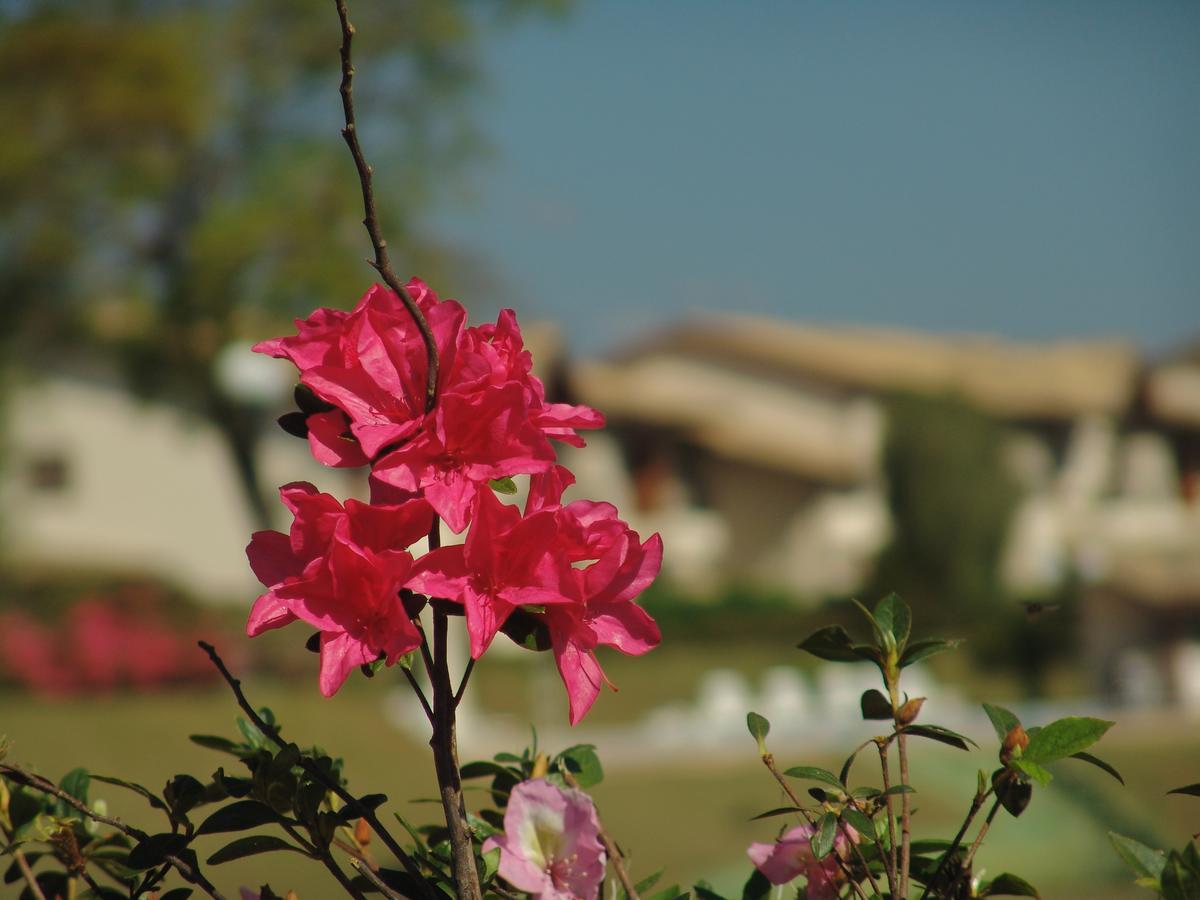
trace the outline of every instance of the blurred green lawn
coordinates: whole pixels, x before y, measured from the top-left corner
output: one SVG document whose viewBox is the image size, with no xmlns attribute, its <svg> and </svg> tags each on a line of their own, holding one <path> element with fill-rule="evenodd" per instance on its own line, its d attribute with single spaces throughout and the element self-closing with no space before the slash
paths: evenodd
<svg viewBox="0 0 1200 900">
<path fill-rule="evenodd" d="M 1169 787 L 1200 780 L 1200 723 L 1133 714 L 1122 718 L 1097 749 L 1127 777 L 1124 789 L 1093 768 L 1069 761 L 1056 767 L 1055 782 L 1036 792 L 1031 807 L 1019 821 L 1000 815 L 979 857 L 991 876 L 1008 869 L 1032 880 L 1047 898 L 1108 898 L 1150 896 L 1133 885 L 1106 840 L 1108 829 L 1178 846 L 1200 825 L 1200 800 L 1163 796 Z M 783 821 L 748 822 L 754 814 L 781 804 L 780 791 L 760 765 L 747 734 L 744 758 L 731 762 L 647 757 L 609 770 L 609 777 L 593 792 L 607 826 L 631 855 L 635 875 L 644 876 L 666 865 L 666 878 L 686 885 L 701 877 L 728 891 L 738 887 L 749 869 L 743 851 L 751 840 L 769 840 Z M 12 740 L 11 758 L 56 779 L 74 765 L 158 787 L 178 771 L 204 777 L 231 759 L 189 743 L 189 733 L 235 734 L 236 706 L 227 691 L 213 689 L 144 696 L 48 700 L 15 693 L 0 694 L 0 732 Z M 333 700 L 324 700 L 316 691 L 315 667 L 306 677 L 291 683 L 246 677 L 244 686 L 254 703 L 273 707 L 288 736 L 305 747 L 314 743 L 344 758 L 351 785 L 357 792 L 382 791 L 392 799 L 389 807 L 416 821 L 435 821 L 439 808 L 410 801 L 436 796 L 428 750 L 382 722 L 379 683 L 355 679 Z M 606 667 L 623 690 L 598 701 L 594 723 L 635 720 L 656 701 L 693 696 L 697 671 L 725 663 L 750 672 L 784 661 L 751 647 L 712 649 L 676 646 L 644 660 L 605 659 Z M 918 837 L 949 837 L 966 809 L 978 767 L 990 772 L 995 766 L 994 748 L 965 753 L 927 742 L 918 746 L 912 780 L 917 789 Z M 326 872 L 286 853 L 233 862 L 212 872 L 215 882 L 236 896 L 236 886 L 271 882 L 276 889 L 297 888 L 302 900 L 339 896 Z M 550 674 L 520 663 L 485 660 L 478 669 L 473 684 L 486 706 L 526 716 Z M 782 766 L 816 764 L 836 769 L 844 758 L 781 745 L 773 747 Z M 144 810 L 113 787 L 95 785 L 114 811 L 142 825 L 151 822 Z M 219 835 L 201 844 L 201 856 L 223 845 Z M 854 771 L 869 782 L 870 761 L 863 758 Z"/>
</svg>

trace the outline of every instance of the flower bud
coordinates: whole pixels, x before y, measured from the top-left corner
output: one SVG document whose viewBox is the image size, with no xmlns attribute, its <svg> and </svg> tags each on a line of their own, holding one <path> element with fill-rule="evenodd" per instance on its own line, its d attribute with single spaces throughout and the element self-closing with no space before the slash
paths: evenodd
<svg viewBox="0 0 1200 900">
<path fill-rule="evenodd" d="M 365 847 L 370 843 L 371 835 L 370 827 L 365 819 L 361 818 L 357 820 L 354 831 L 354 836 L 355 840 L 360 847 Z"/>
<path fill-rule="evenodd" d="M 533 779 L 545 778 L 549 770 L 549 758 L 543 753 L 538 753 L 535 758 L 530 778 Z"/>
<path fill-rule="evenodd" d="M 1000 762 L 1006 766 L 1012 758 L 1025 750 L 1029 742 L 1028 735 L 1019 723 L 1011 728 L 1005 737 L 1000 752 Z"/>
<path fill-rule="evenodd" d="M 926 698 L 922 697 L 913 698 L 904 703 L 896 715 L 896 721 L 898 726 L 903 727 L 912 724 L 917 718 L 921 708 Z"/>
</svg>

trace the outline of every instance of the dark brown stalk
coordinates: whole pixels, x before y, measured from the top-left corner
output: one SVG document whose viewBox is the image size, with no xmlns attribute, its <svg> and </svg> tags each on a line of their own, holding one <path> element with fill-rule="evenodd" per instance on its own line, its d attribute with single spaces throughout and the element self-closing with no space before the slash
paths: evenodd
<svg viewBox="0 0 1200 900">
<path fill-rule="evenodd" d="M 601 823 L 599 836 L 608 856 L 609 861 L 626 893 L 628 900 L 640 900 L 640 895 L 637 891 L 625 865 L 624 857 L 619 847 Z M 562 773 L 565 781 L 573 788 L 578 790 L 579 786 L 577 781 L 571 773 L 564 768 Z"/>
<path fill-rule="evenodd" d="M 36 878 L 23 853 L 19 850 L 15 850 L 13 854 L 16 862 L 35 900 L 48 900 L 45 896 L 37 882 Z"/>
<path fill-rule="evenodd" d="M 885 866 L 891 894 L 895 897 L 904 897 L 897 890 L 897 852 L 893 808 L 891 795 L 886 792 L 891 789 L 888 756 L 888 739 L 880 738 L 875 741 L 880 758 L 882 782 L 885 795 L 886 810 L 889 838 L 889 852 L 885 859 Z"/>
<path fill-rule="evenodd" d="M 983 825 L 977 835 L 975 840 L 971 846 L 961 866 L 961 873 L 969 872 L 974 857 L 999 810 L 1002 804 L 1000 798 L 997 798 L 990 809 Z"/>
<path fill-rule="evenodd" d="M 911 816 L 909 795 L 907 791 L 901 794 L 901 825 L 902 829 L 899 884 L 899 897 L 907 897 L 909 883 L 911 848 Z M 897 738 L 901 784 L 909 785 L 909 774 L 906 741 L 906 736 L 902 731 Z"/>
<path fill-rule="evenodd" d="M 309 760 L 302 757 L 300 764 L 309 775 L 339 797 L 356 817 L 364 819 L 385 846 L 403 866 L 405 870 L 423 885 L 427 884 L 419 867 L 409 854 L 405 852 L 388 830 L 384 827 L 373 810 L 362 805 L 357 798 L 333 778 L 329 776 Z M 290 745 L 281 738 L 277 730 L 265 722 L 250 703 L 241 689 L 240 681 L 232 675 L 212 645 L 204 641 L 198 641 L 199 645 L 207 654 L 234 694 L 238 706 L 259 730 L 281 748 L 285 748 Z M 434 891 L 426 886 L 425 897 L 435 897 Z"/>
<path fill-rule="evenodd" d="M 433 609 L 434 642 L 433 701 L 434 721 L 431 742 L 443 809 L 450 837 L 457 896 L 462 900 L 477 900 L 482 896 L 461 782 L 456 743 L 456 705 L 448 669 L 448 614 L 441 610 Z"/>
<path fill-rule="evenodd" d="M 398 295 L 419 329 L 426 348 L 427 357 L 426 412 L 431 411 L 436 403 L 439 363 L 436 343 L 429 325 L 418 306 L 392 268 L 387 246 L 379 225 L 373 188 L 373 168 L 367 163 L 358 138 L 353 95 L 353 79 L 355 72 L 352 57 L 352 43 L 355 29 L 350 20 L 345 0 L 335 0 L 342 32 L 340 93 L 343 107 L 345 124 L 342 134 L 354 160 L 362 191 L 364 214 L 363 224 L 368 233 L 374 250 L 375 258 L 371 263 L 391 290 Z"/>
<path fill-rule="evenodd" d="M 803 808 L 802 803 L 775 764 L 773 754 L 769 753 L 763 753 L 761 759 L 768 770 L 800 813 L 811 826 L 816 827 L 817 821 L 808 810 Z M 832 854 L 856 895 L 863 900 L 867 900 L 866 895 L 854 879 L 846 863 L 837 852 L 836 847 Z"/>
<path fill-rule="evenodd" d="M 126 824 L 118 819 L 95 812 L 87 804 L 40 776 L 27 772 L 19 767 L 0 762 L 0 774 L 15 782 L 54 797 L 70 806 L 90 819 L 113 828 L 139 842 L 150 837 L 146 832 Z M 168 855 L 163 858 L 187 881 L 197 886 L 215 900 L 224 900 L 223 896 L 198 869 L 194 868 L 178 856 Z"/>
<path fill-rule="evenodd" d="M 946 865 L 959 847 L 974 818 L 982 807 L 991 789 L 982 794 L 977 792 L 973 798 L 970 808 L 959 830 L 948 849 L 944 852 L 932 877 L 927 883 L 919 899 L 926 900 L 930 891 L 938 882 Z"/>
</svg>

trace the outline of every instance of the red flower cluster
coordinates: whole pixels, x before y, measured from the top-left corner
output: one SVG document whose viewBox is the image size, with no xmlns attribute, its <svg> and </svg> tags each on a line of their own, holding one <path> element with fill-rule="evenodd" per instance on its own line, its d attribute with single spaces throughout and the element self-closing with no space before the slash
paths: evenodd
<svg viewBox="0 0 1200 900">
<path fill-rule="evenodd" d="M 374 285 L 351 312 L 321 309 L 297 324 L 298 334 L 259 343 L 257 351 L 288 359 L 300 370 L 300 381 L 319 401 L 302 412 L 313 457 L 330 466 L 371 466 L 372 503 L 340 502 L 306 484 L 286 485 L 280 493 L 295 517 L 290 533 L 258 532 L 247 549 L 253 569 L 268 591 L 256 601 L 247 627 L 251 636 L 301 619 L 321 632 L 321 691 L 332 696 L 355 667 L 382 658 L 389 666 L 423 639 L 399 596 L 403 588 L 463 605 L 474 659 L 482 655 L 510 616 L 520 608 L 548 633 L 570 700 L 572 724 L 579 721 L 594 702 L 604 677 L 593 651 L 601 643 L 631 654 L 645 653 L 660 641 L 657 625 L 633 600 L 658 575 L 662 549 L 657 535 L 643 543 L 608 504 L 579 501 L 562 505 L 562 493 L 575 479 L 557 460 L 551 439 L 584 446 L 576 430 L 601 427 L 604 417 L 589 407 L 548 403 L 512 310 L 503 310 L 494 324 L 467 327 L 465 310 L 454 300 L 441 301 L 416 278 L 407 287 L 430 325 L 440 357 L 438 399 L 431 412 L 425 409 L 426 347 L 410 315 L 394 292 Z M 471 526 L 464 544 L 442 548 L 415 559 L 407 549 L 430 530 L 436 513 L 456 534 Z M 526 510 L 500 502 L 488 482 L 515 475 L 531 475 Z"/>
</svg>

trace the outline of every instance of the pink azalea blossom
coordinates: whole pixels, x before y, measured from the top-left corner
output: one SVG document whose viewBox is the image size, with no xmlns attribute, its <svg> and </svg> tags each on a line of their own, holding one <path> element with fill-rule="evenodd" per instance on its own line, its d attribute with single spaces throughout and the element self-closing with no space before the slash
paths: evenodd
<svg viewBox="0 0 1200 900">
<path fill-rule="evenodd" d="M 426 428 L 406 444 L 381 458 L 374 468 L 373 478 L 407 491 L 421 492 L 453 531 L 459 533 L 468 525 L 477 493 L 491 493 L 487 481 L 515 474 L 542 472 L 553 466 L 555 452 L 542 432 L 530 424 L 520 385 L 512 382 L 468 394 L 447 393 L 441 397 Z"/>
<path fill-rule="evenodd" d="M 280 494 L 295 516 L 289 536 L 273 531 L 256 532 L 246 550 L 254 572 L 268 589 L 254 604 L 246 628 L 250 637 L 300 619 L 320 631 L 320 689 L 325 696 L 332 696 L 355 667 L 375 661 L 382 653 L 388 666 L 422 643 L 399 598 L 399 591 L 410 576 L 413 559 L 406 548 L 428 532 L 434 515 L 423 499 L 392 506 L 372 506 L 349 499 L 344 506 L 306 482 L 283 487 Z"/>
<path fill-rule="evenodd" d="M 501 853 L 498 874 L 518 890 L 529 892 L 534 900 L 593 900 L 597 897 L 605 872 L 606 854 L 599 837 L 600 825 L 591 798 L 579 790 L 561 788 L 544 779 L 522 781 L 511 790 L 504 818 L 505 833 L 487 839 L 483 846 L 484 853 L 499 847 Z"/>
<path fill-rule="evenodd" d="M 425 594 L 454 600 L 464 605 L 472 657 L 480 658 L 513 610 L 524 605 L 542 606 L 576 602 L 573 574 L 565 557 L 556 545 L 556 523 L 552 512 L 523 517 L 517 508 L 500 502 L 489 488 L 475 495 L 474 521 L 464 544 L 437 549 L 418 560 L 407 587 Z"/>
<path fill-rule="evenodd" d="M 527 509 L 555 513 L 560 544 L 570 561 L 580 600 L 578 604 L 547 606 L 545 617 L 559 671 L 568 693 L 571 725 L 580 722 L 596 700 L 602 684 L 610 684 L 596 659 L 595 648 L 600 645 L 609 646 L 629 655 L 642 655 L 661 643 L 661 633 L 655 621 L 633 600 L 653 582 L 661 567 L 663 545 L 657 533 L 641 543 L 638 534 L 619 518 L 613 505 L 582 500 L 561 506 L 561 493 L 574 479 L 561 465 L 551 472 L 531 479 Z"/>
<path fill-rule="evenodd" d="M 858 843 L 859 837 L 857 832 L 852 826 L 844 825 L 839 829 L 833 853 L 818 861 L 814 856 L 810 844 L 811 837 L 815 832 L 813 825 L 803 824 L 790 830 L 774 843 L 753 843 L 746 851 L 756 867 L 771 884 L 782 885 L 801 875 L 807 877 L 807 900 L 832 900 L 837 897 L 845 878 L 837 859 L 847 859 L 850 842 Z"/>
</svg>

